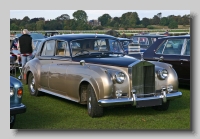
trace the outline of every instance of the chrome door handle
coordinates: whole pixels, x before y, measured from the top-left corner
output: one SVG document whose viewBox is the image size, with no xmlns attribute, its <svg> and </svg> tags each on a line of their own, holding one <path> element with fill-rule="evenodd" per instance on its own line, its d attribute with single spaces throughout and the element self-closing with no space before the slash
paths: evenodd
<svg viewBox="0 0 200 139">
<path fill-rule="evenodd" d="M 189 61 L 186 59 L 180 59 L 180 61 Z"/>
</svg>

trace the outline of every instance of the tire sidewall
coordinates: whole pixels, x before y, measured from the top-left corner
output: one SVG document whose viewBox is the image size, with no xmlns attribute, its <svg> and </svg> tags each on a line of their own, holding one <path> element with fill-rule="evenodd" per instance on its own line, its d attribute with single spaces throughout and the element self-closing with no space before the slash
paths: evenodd
<svg viewBox="0 0 200 139">
<path fill-rule="evenodd" d="M 13 128 L 16 118 L 16 115 L 10 115 L 10 128 Z"/>
<path fill-rule="evenodd" d="M 28 77 L 28 87 L 30 94 L 30 95 L 35 96 L 36 96 L 36 90 L 33 92 L 30 87 L 30 85 L 32 81 L 32 80 L 34 77 L 32 73 L 30 73 Z"/>
</svg>

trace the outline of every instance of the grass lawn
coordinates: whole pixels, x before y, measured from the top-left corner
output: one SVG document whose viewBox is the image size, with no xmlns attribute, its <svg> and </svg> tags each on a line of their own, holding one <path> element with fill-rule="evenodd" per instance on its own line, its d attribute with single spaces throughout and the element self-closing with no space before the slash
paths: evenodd
<svg viewBox="0 0 200 139">
<path fill-rule="evenodd" d="M 183 96 L 173 101 L 171 101 L 169 109 L 166 111 L 156 111 L 151 108 L 137 108 L 130 106 L 124 106 L 108 108 L 105 108 L 104 112 L 104 116 L 99 118 L 93 118 L 89 117 L 87 113 L 87 109 L 86 105 L 82 105 L 71 101 L 60 98 L 46 94 L 44 96 L 36 97 L 30 95 L 28 89 L 27 85 L 24 85 L 24 94 L 22 100 L 22 102 L 26 105 L 27 109 L 25 113 L 17 115 L 15 124 L 13 129 L 35 129 L 48 130 L 52 129 L 56 130 L 191 130 L 191 124 L 190 117 L 191 119 L 190 110 L 190 90 L 187 88 L 180 88 L 180 90 L 183 94 Z"/>
</svg>

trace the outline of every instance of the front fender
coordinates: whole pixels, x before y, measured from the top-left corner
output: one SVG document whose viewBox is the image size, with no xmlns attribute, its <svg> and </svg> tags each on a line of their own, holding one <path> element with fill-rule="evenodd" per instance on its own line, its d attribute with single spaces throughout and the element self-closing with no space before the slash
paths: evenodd
<svg viewBox="0 0 200 139">
<path fill-rule="evenodd" d="M 155 68 L 155 72 L 157 72 L 159 69 L 163 68 L 167 70 L 168 72 L 168 76 L 165 80 L 161 80 L 157 77 L 157 73 L 156 73 L 155 73 L 155 77 L 156 89 L 157 90 L 161 89 L 162 87 L 166 87 L 166 85 L 173 85 L 173 89 L 178 91 L 178 77 L 176 72 L 173 68 L 172 65 L 166 63 L 154 61 L 149 61 L 154 64 L 156 69 Z"/>
<path fill-rule="evenodd" d="M 100 67 L 96 66 L 91 66 L 90 65 L 88 73 L 89 71 L 90 73 L 90 77 L 89 81 L 92 86 L 93 86 L 96 96 L 97 100 L 101 99 L 105 98 L 104 99 L 113 97 L 113 83 L 112 78 L 105 68 Z"/>
</svg>

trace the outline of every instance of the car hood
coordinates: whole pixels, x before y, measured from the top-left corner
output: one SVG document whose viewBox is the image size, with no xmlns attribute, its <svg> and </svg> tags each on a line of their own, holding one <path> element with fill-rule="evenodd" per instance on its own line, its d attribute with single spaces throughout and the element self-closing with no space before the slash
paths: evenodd
<svg viewBox="0 0 200 139">
<path fill-rule="evenodd" d="M 110 57 L 94 58 L 90 58 L 80 57 L 76 57 L 72 59 L 73 61 L 80 62 L 82 60 L 83 60 L 87 63 L 97 64 L 106 65 L 114 66 L 125 67 L 129 67 L 127 66 L 135 62 L 136 61 L 137 61 L 139 60 L 129 56 L 124 55 L 126 56 L 120 57 Z"/>
<path fill-rule="evenodd" d="M 13 86 L 21 87 L 22 85 L 21 81 L 16 78 L 12 76 L 10 76 L 10 87 L 15 87 Z"/>
</svg>

